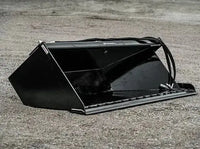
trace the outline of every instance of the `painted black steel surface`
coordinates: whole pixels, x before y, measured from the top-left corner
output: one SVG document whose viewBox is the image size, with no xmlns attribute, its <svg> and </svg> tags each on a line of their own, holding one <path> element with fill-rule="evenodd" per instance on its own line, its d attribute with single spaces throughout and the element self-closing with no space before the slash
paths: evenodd
<svg viewBox="0 0 200 149">
<path fill-rule="evenodd" d="M 147 38 L 138 41 L 137 38 L 125 38 L 123 39 L 97 39 L 78 41 L 62 41 L 50 43 L 41 43 L 35 48 L 28 58 L 9 78 L 11 83 L 24 104 L 35 107 L 58 109 L 65 109 L 74 112 L 90 114 L 123 108 L 154 102 L 197 94 L 196 93 L 194 87 L 190 84 L 176 83 L 174 79 L 171 75 L 171 67 L 170 70 L 170 74 L 168 71 L 155 53 L 163 44 Z M 162 89 L 160 84 L 166 84 L 170 82 L 174 86 L 169 89 Z"/>
</svg>

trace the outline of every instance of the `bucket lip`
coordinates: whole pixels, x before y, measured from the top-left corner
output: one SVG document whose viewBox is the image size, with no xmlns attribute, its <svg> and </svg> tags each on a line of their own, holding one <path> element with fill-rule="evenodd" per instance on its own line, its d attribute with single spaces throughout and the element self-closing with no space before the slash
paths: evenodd
<svg viewBox="0 0 200 149">
<path fill-rule="evenodd" d="M 130 107 L 147 104 L 172 99 L 183 97 L 191 96 L 193 95 L 197 95 L 197 92 L 194 90 L 184 90 L 179 92 L 168 94 L 162 94 L 154 96 L 148 97 L 142 96 L 144 97 L 135 97 L 127 99 L 123 99 L 123 101 L 119 102 L 115 102 L 102 105 L 104 104 L 101 104 L 96 106 L 90 107 L 86 106 L 85 109 L 84 114 L 88 115 L 105 112 L 113 110 L 121 109 L 125 108 Z"/>
</svg>

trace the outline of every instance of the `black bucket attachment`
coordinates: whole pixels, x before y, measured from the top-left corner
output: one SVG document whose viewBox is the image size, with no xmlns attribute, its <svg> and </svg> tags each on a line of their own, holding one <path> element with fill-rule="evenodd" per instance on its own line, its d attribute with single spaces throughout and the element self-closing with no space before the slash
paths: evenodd
<svg viewBox="0 0 200 149">
<path fill-rule="evenodd" d="M 91 114 L 128 107 L 166 100 L 174 98 L 187 96 L 196 94 L 194 87 L 190 84 L 176 83 L 175 78 L 176 72 L 174 60 L 169 50 L 160 38 L 147 37 L 143 38 L 132 38 L 110 39 L 90 39 L 79 41 L 60 41 L 48 43 L 42 42 L 31 52 L 29 58 L 8 78 L 24 104 L 35 107 L 55 109 L 63 109 L 78 113 Z M 155 52 L 162 47 L 166 57 L 168 71 L 158 57 Z"/>
</svg>

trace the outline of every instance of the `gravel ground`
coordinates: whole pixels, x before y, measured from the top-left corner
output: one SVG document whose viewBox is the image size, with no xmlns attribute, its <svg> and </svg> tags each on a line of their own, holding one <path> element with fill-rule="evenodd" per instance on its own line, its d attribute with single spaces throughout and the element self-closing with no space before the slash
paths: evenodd
<svg viewBox="0 0 200 149">
<path fill-rule="evenodd" d="M 32 108 L 23 105 L 8 81 L 8 77 L 28 56 L 28 55 L 37 44 L 38 40 L 48 41 L 55 40 L 75 40 L 94 37 L 122 37 L 129 36 L 138 37 L 149 36 L 162 37 L 172 52 L 176 61 L 177 69 L 177 82 L 189 82 L 195 85 L 197 92 L 200 91 L 200 30 L 200 2 L 197 0 L 170 0 L 166 1 L 158 0 L 141 1 L 137 0 L 130 1 L 112 0 L 114 1 L 92 0 L 85 0 L 84 2 L 80 0 L 67 1 L 57 0 L 53 2 L 46 0 L 42 2 L 38 0 L 33 1 L 17 0 L 0 0 L 0 108 L 0 148 L 48 148 L 52 149 L 57 148 L 142 148 L 200 148 L 200 104 L 199 95 L 146 105 L 88 116 L 69 113 L 68 111 L 62 111 Z"/>
</svg>

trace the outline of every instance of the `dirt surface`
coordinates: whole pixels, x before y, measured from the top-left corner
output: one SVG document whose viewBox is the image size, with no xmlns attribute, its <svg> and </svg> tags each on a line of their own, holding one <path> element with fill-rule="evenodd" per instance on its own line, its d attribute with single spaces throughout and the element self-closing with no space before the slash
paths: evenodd
<svg viewBox="0 0 200 149">
<path fill-rule="evenodd" d="M 48 41 L 55 40 L 75 40 L 94 37 L 123 37 L 130 36 L 137 37 L 150 36 L 161 37 L 166 43 L 171 50 L 176 61 L 177 69 L 177 82 L 189 82 L 195 85 L 197 92 L 200 92 L 200 3 L 198 0 L 173 0 L 166 2 L 159 0 L 141 1 L 137 0 L 123 1 L 119 0 L 107 1 L 100 0 L 94 1 L 84 0 L 86 1 L 78 0 L 69 1 L 59 0 L 52 2 L 45 0 L 41 3 L 40 0 L 31 1 L 19 0 L 0 0 L 0 148 L 48 148 L 52 149 L 57 148 L 142 148 L 200 148 L 200 102 L 199 95 L 190 97 L 177 99 L 120 110 L 88 116 L 69 113 L 68 111 L 62 111 L 32 108 L 23 105 L 8 81 L 8 76 L 25 60 L 36 45 L 38 40 Z"/>
</svg>

